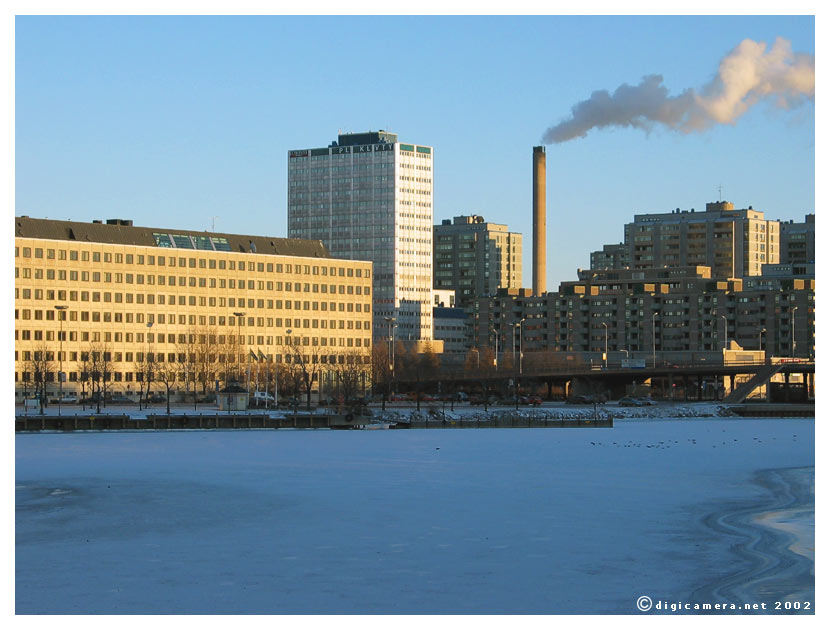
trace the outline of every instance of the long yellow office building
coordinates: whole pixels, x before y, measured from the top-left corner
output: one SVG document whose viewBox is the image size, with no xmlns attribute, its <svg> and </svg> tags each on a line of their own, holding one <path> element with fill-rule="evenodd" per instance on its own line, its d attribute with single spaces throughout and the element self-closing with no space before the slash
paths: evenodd
<svg viewBox="0 0 830 630">
<path fill-rule="evenodd" d="M 212 365 L 205 377 L 212 391 L 215 382 L 234 380 L 251 357 L 272 365 L 299 351 L 306 361 L 332 366 L 371 353 L 372 321 L 372 262 L 333 259 L 320 241 L 137 227 L 124 220 L 88 223 L 15 217 L 15 374 L 17 395 L 33 391 L 33 375 L 45 359 L 48 369 L 43 372 L 47 397 L 58 393 L 59 370 L 64 374 L 63 392 L 77 392 L 88 353 L 96 349 L 106 352 L 111 364 L 107 390 L 133 396 L 142 390 L 140 363 L 148 359 L 158 364 L 186 363 L 197 348 L 210 354 Z M 177 383 L 174 389 L 185 390 L 185 383 Z"/>
</svg>

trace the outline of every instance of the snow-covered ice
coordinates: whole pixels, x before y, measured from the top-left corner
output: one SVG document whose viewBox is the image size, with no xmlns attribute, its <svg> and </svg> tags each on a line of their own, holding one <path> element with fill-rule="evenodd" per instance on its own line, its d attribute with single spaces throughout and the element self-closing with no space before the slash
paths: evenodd
<svg viewBox="0 0 830 630">
<path fill-rule="evenodd" d="M 714 527 L 732 522 L 722 514 L 752 513 L 745 526 L 785 532 L 787 548 L 801 558 L 812 543 L 798 533 L 812 532 L 812 497 L 789 513 L 770 485 L 758 482 L 763 472 L 797 468 L 809 476 L 814 465 L 814 420 L 697 418 L 679 420 L 621 419 L 613 429 L 509 429 L 360 431 L 294 430 L 21 434 L 16 435 L 16 605 L 18 613 L 517 613 L 636 613 L 635 600 L 645 594 L 654 600 L 687 601 L 702 594 L 770 598 L 795 594 L 792 579 L 799 579 L 798 597 L 813 596 L 802 565 L 791 561 L 786 584 L 767 574 L 763 589 L 741 589 L 732 582 L 742 573 L 757 581 L 754 559 L 738 552 L 747 532 Z"/>
</svg>

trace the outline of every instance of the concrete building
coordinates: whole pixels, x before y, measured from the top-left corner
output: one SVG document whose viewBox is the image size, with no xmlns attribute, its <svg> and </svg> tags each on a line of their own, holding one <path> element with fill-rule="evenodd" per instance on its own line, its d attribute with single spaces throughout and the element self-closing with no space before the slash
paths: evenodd
<svg viewBox="0 0 830 630">
<path fill-rule="evenodd" d="M 57 371 L 67 374 L 64 391 L 79 390 L 85 355 L 99 351 L 111 361 L 109 390 L 134 396 L 140 390 L 142 370 L 136 366 L 149 358 L 157 365 L 175 366 L 175 389 L 184 389 L 183 374 L 197 369 L 191 364 L 198 353 L 205 361 L 198 369 L 209 390 L 239 375 L 252 356 L 257 363 L 294 362 L 295 351 L 310 363 L 324 365 L 321 375 L 348 358 L 371 353 L 372 262 L 334 259 L 320 241 L 137 227 L 124 220 L 88 223 L 15 217 L 14 222 L 15 246 L 15 390 L 32 392 L 32 361 L 47 359 L 46 380 L 49 395 L 58 393 Z"/>
<path fill-rule="evenodd" d="M 780 226 L 781 248 L 780 262 L 802 267 L 809 264 L 815 263 L 815 214 L 806 214 L 804 222 L 796 223 L 791 220 L 787 222 L 782 222 Z"/>
<path fill-rule="evenodd" d="M 434 311 L 435 339 L 443 344 L 443 355 L 466 353 L 470 346 L 468 336 L 468 314 L 466 309 L 440 306 L 435 306 Z"/>
<path fill-rule="evenodd" d="M 714 278 L 735 278 L 762 275 L 762 265 L 779 263 L 781 259 L 781 240 L 778 220 L 765 220 L 764 213 L 751 208 L 736 210 L 729 201 L 706 203 L 706 212 L 676 210 L 669 213 L 635 215 L 634 222 L 624 225 L 625 239 L 623 245 L 606 245 L 601 252 L 593 252 L 591 257 L 593 269 L 629 268 L 636 270 L 665 267 L 709 266 Z"/>
<path fill-rule="evenodd" d="M 335 258 L 369 260 L 374 263 L 374 320 L 373 333 L 375 338 L 385 338 L 388 334 L 385 317 L 396 318 L 398 338 L 404 340 L 431 340 L 433 336 L 432 308 L 433 268 L 432 256 L 434 152 L 432 147 L 399 142 L 396 134 L 382 131 L 341 135 L 327 147 L 293 150 L 288 152 L 288 236 L 298 238 L 321 240 Z"/>
<path fill-rule="evenodd" d="M 461 215 L 434 226 L 434 290 L 455 290 L 455 303 L 459 306 L 467 306 L 475 297 L 495 295 L 499 288 L 519 288 L 522 282 L 522 233 L 509 232 L 507 225 L 485 222 L 483 217 L 476 215 Z"/>
<path fill-rule="evenodd" d="M 500 291 L 496 297 L 475 299 L 469 321 L 471 344 L 481 347 L 493 345 L 494 331 L 504 352 L 510 352 L 520 333 L 524 352 L 592 353 L 599 359 L 607 346 L 617 361 L 623 357 L 662 358 L 668 353 L 690 357 L 689 353 L 719 352 L 734 341 L 747 350 L 761 349 L 776 356 L 814 357 L 815 351 L 815 282 L 813 278 L 761 276 L 730 280 L 714 279 L 708 266 L 634 270 L 584 270 L 577 281 L 561 283 L 558 293 L 534 296 L 530 290 Z"/>
<path fill-rule="evenodd" d="M 623 242 L 618 244 L 612 244 L 604 245 L 602 249 L 591 253 L 590 258 L 590 268 L 595 270 L 610 269 L 623 269 L 629 267 L 628 254 L 628 249 Z"/>
</svg>

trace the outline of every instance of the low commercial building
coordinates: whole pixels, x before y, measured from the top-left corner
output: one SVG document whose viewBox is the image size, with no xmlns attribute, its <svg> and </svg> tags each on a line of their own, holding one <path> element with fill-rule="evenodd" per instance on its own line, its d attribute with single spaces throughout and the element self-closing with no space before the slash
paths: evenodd
<svg viewBox="0 0 830 630">
<path fill-rule="evenodd" d="M 159 378 L 171 380 L 172 390 L 192 389 L 194 379 L 202 390 L 214 391 L 229 381 L 242 380 L 272 364 L 304 364 L 316 382 L 333 381 L 332 371 L 355 360 L 368 361 L 372 341 L 372 262 L 334 259 L 320 241 L 140 227 L 123 220 L 87 223 L 15 217 L 15 380 L 17 393 L 32 392 L 44 380 L 47 395 L 55 395 L 59 388 L 58 371 L 65 373 L 64 391 L 81 392 L 91 370 L 104 374 L 108 390 L 134 397 L 141 390 L 148 363 L 153 365 L 155 390 L 161 390 Z"/>
</svg>

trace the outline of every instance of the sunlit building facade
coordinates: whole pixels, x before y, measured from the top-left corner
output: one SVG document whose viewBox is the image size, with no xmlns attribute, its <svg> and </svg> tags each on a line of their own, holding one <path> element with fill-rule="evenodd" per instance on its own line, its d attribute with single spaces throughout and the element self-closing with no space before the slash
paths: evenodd
<svg viewBox="0 0 830 630">
<path fill-rule="evenodd" d="M 32 364 L 36 357 L 48 359 L 47 391 L 58 392 L 58 370 L 66 375 L 63 391 L 78 391 L 83 357 L 95 348 L 107 353 L 111 363 L 110 391 L 133 395 L 140 390 L 138 364 L 150 357 L 157 364 L 185 364 L 197 347 L 211 346 L 207 378 L 212 389 L 237 374 L 251 361 L 280 363 L 297 348 L 307 360 L 333 366 L 343 361 L 343 356 L 371 353 L 372 262 L 334 259 L 320 241 L 136 227 L 129 220 L 86 223 L 15 217 L 15 379 L 17 392 L 31 391 Z"/>
<path fill-rule="evenodd" d="M 399 142 L 396 134 L 381 131 L 355 134 L 341 134 L 329 147 L 293 150 L 288 152 L 288 236 L 296 238 L 321 240 L 336 258 L 369 260 L 374 263 L 374 337 L 384 339 L 388 334 L 390 317 L 396 320 L 398 338 L 405 340 L 433 340 L 432 301 L 433 273 L 432 264 L 434 151 L 432 147 Z"/>
</svg>

